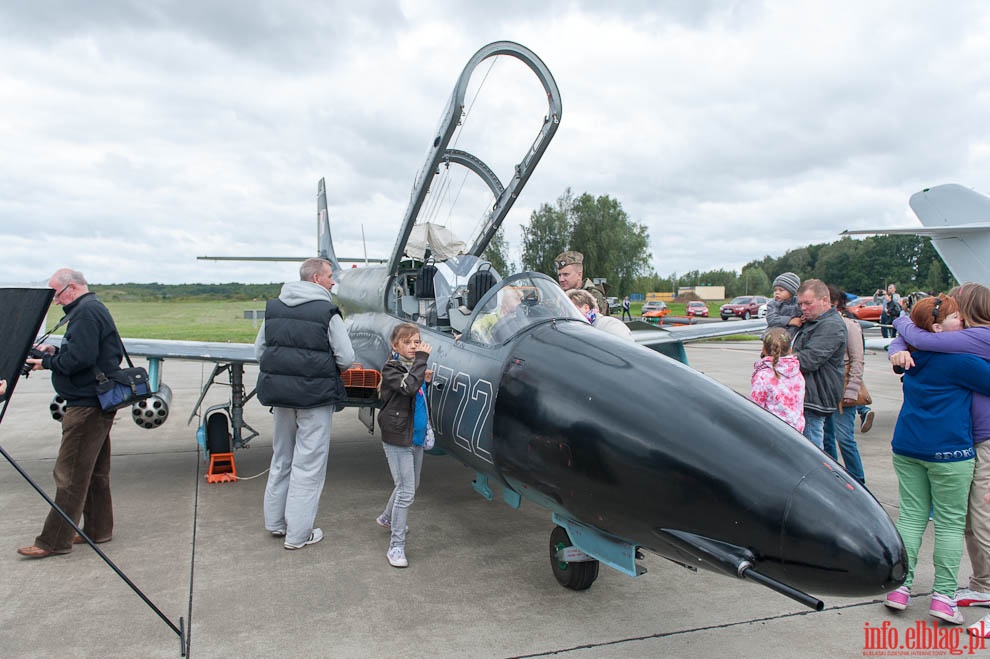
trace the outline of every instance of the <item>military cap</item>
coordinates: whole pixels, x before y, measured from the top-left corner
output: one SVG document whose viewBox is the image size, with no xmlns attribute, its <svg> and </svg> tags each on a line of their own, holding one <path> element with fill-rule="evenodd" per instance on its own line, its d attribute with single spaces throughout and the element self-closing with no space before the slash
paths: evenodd
<svg viewBox="0 0 990 659">
<path fill-rule="evenodd" d="M 574 264 L 583 264 L 583 254 L 576 251 L 565 251 L 557 256 L 555 259 L 555 263 L 558 269 Z"/>
</svg>

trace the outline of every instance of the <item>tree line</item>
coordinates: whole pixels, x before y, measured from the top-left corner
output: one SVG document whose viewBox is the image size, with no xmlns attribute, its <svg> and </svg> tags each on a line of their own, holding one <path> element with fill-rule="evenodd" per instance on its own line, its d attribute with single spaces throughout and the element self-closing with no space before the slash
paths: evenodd
<svg viewBox="0 0 990 659">
<path fill-rule="evenodd" d="M 199 283 L 174 285 L 155 283 L 129 283 L 102 285 L 94 284 L 88 287 L 104 301 L 154 301 L 227 300 L 231 301 L 244 300 L 261 300 L 277 297 L 281 289 L 282 283 L 254 284 L 231 283 L 203 284 Z"/>
<path fill-rule="evenodd" d="M 791 250 L 777 258 L 768 255 L 745 264 L 740 272 L 722 269 L 660 275 L 648 265 L 652 262 L 647 227 L 631 220 L 619 201 L 607 195 L 596 197 L 586 193 L 576 197 L 568 188 L 553 204 L 545 203 L 532 213 L 527 224 L 522 227 L 522 269 L 556 276 L 555 256 L 564 251 L 575 250 L 584 254 L 584 270 L 587 276 L 607 278 L 610 296 L 652 292 L 676 292 L 680 287 L 701 285 L 724 286 L 727 298 L 747 294 L 771 294 L 773 279 L 782 272 L 794 272 L 802 279 L 817 278 L 853 293 L 868 295 L 892 283 L 901 291 L 945 291 L 957 284 L 928 238 L 908 235 L 875 236 L 857 240 L 845 237 L 830 243 L 809 245 Z M 484 255 L 499 272 L 515 272 L 515 266 L 508 260 L 506 243 L 500 231 Z"/>
</svg>

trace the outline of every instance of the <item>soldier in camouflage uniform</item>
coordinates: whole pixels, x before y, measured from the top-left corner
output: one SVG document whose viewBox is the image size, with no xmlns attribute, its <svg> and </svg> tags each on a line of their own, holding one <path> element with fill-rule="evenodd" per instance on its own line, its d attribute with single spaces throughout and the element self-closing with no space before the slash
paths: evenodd
<svg viewBox="0 0 990 659">
<path fill-rule="evenodd" d="M 561 288 L 566 292 L 573 289 L 584 289 L 594 296 L 598 304 L 600 313 L 604 315 L 610 315 L 609 308 L 604 292 L 601 287 L 595 285 L 590 278 L 584 280 L 583 269 L 583 254 L 575 251 L 566 251 L 555 257 L 555 263 L 557 267 L 558 279 Z"/>
</svg>

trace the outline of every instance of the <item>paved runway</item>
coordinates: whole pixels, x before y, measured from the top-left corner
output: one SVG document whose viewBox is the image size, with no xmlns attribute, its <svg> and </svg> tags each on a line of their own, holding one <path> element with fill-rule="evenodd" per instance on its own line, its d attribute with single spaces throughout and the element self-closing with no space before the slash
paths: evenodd
<svg viewBox="0 0 990 659">
<path fill-rule="evenodd" d="M 196 451 L 193 427 L 184 425 L 209 366 L 169 361 L 163 375 L 174 391 L 173 416 L 161 429 L 141 430 L 120 412 L 114 431 L 113 489 L 117 524 L 113 541 L 100 546 L 176 626 L 182 617 L 193 657 L 331 656 L 336 657 L 556 657 L 863 656 L 865 629 L 889 621 L 901 635 L 918 620 L 928 621 L 926 596 L 900 617 L 888 613 L 876 598 L 825 598 L 826 610 L 817 614 L 759 585 L 704 573 L 694 573 L 651 554 L 643 561 L 649 573 L 635 580 L 605 567 L 592 589 L 576 593 L 560 587 L 551 574 L 548 557 L 549 513 L 525 501 L 520 511 L 482 498 L 471 489 L 472 472 L 449 457 L 426 458 L 421 488 L 410 514 L 409 569 L 397 570 L 386 564 L 387 534 L 373 523 L 392 487 L 379 439 L 369 436 L 352 409 L 335 416 L 328 477 L 317 522 L 327 535 L 323 542 L 291 553 L 263 529 L 261 507 L 266 476 L 230 484 L 206 485 Z M 68 555 L 39 560 L 21 559 L 14 548 L 34 542 L 47 505 L 8 463 L 0 461 L 0 648 L 6 657 L 179 657 L 179 638 L 85 545 Z M 60 427 L 46 415 L 51 392 L 46 372 L 20 383 L 0 428 L 0 444 L 49 492 Z M 896 481 L 890 465 L 889 441 L 901 399 L 899 382 L 880 354 L 868 353 L 866 373 L 878 418 L 870 434 L 858 435 L 870 489 L 896 518 Z M 687 349 L 693 367 L 745 394 L 759 343 L 696 343 Z M 270 458 L 271 416 L 254 401 L 246 409 L 246 419 L 262 433 L 248 449 L 237 452 L 237 470 L 242 477 L 263 473 Z M 927 595 L 933 580 L 930 530 L 922 554 L 914 592 Z M 222 402 L 226 388 L 214 387 L 207 404 Z M 976 622 L 985 610 L 964 610 L 968 622 Z M 966 558 L 959 578 L 969 576 Z"/>
</svg>

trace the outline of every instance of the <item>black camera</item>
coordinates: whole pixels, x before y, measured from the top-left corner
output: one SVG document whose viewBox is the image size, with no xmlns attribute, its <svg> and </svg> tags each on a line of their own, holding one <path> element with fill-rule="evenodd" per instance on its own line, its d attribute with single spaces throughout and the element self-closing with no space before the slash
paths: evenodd
<svg viewBox="0 0 990 659">
<path fill-rule="evenodd" d="M 32 347 L 29 352 L 28 358 L 34 358 L 41 359 L 45 354 L 45 352 L 35 347 Z M 28 377 L 33 369 L 33 364 L 25 363 L 22 367 L 21 372 L 21 376 Z"/>
</svg>

